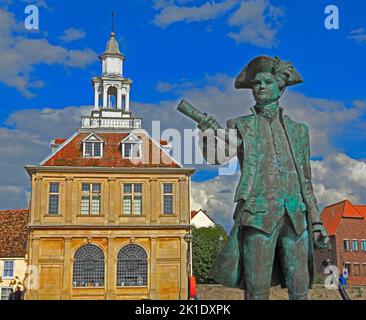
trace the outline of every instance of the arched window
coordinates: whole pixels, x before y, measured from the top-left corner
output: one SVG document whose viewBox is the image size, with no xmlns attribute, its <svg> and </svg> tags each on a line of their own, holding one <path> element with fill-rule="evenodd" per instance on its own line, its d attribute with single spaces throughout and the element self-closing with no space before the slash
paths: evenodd
<svg viewBox="0 0 366 320">
<path fill-rule="evenodd" d="M 104 260 L 104 255 L 101 249 L 94 245 L 84 245 L 78 249 L 74 256 L 73 275 L 73 287 L 104 287 L 104 271 L 105 267 Z"/>
<path fill-rule="evenodd" d="M 117 287 L 140 286 L 147 286 L 147 272 L 148 274 L 147 256 L 146 251 L 141 247 L 132 243 L 131 245 L 128 245 L 121 249 L 118 255 L 117 270 Z"/>
<path fill-rule="evenodd" d="M 117 109 L 117 88 L 113 86 L 108 88 L 108 102 L 107 100 L 108 105 L 108 109 Z"/>
</svg>

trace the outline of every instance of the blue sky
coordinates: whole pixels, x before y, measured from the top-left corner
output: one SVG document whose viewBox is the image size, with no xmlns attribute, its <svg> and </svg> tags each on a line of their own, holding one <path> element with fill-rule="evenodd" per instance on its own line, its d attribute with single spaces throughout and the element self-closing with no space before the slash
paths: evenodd
<svg viewBox="0 0 366 320">
<path fill-rule="evenodd" d="M 9 145 L 0 147 L 3 168 L 0 174 L 0 186 L 9 193 L 0 203 L 0 209 L 25 205 L 27 179 L 22 166 L 44 158 L 48 141 L 57 135 L 71 135 L 77 126 L 78 110 L 94 103 L 90 78 L 100 74 L 100 66 L 97 55 L 103 52 L 111 30 L 111 11 L 116 13 L 116 30 L 121 50 L 126 57 L 125 74 L 133 80 L 132 109 L 136 115 L 143 115 L 146 122 L 160 118 L 163 111 L 166 124 L 190 124 L 173 110 L 179 98 L 188 98 L 200 108 L 216 116 L 222 122 L 233 116 L 247 113 L 251 103 L 249 92 L 234 92 L 233 79 L 250 59 L 258 55 L 277 55 L 292 62 L 305 80 L 304 84 L 290 89 L 284 98 L 284 103 L 296 120 L 307 123 L 312 131 L 314 170 L 320 177 L 327 169 L 334 174 L 348 161 L 363 167 L 366 156 L 365 142 L 366 114 L 366 59 L 366 2 L 361 0 L 338 1 L 322 0 L 295 1 L 285 0 L 218 0 L 211 2 L 204 0 L 142 0 L 132 1 L 112 0 L 84 1 L 26 0 L 22 1 L 0 0 L 0 24 L 4 30 L 0 33 L 0 90 L 1 95 L 0 122 L 0 133 Z M 366 202 L 363 183 L 351 180 L 343 186 L 337 185 L 336 178 L 323 177 L 317 180 L 320 203 L 324 205 L 345 195 L 357 202 Z M 36 32 L 25 31 L 23 24 L 25 18 L 24 9 L 27 4 L 37 4 L 40 11 L 40 30 Z M 330 4 L 339 6 L 340 30 L 328 30 L 324 27 L 325 7 Z M 204 189 L 204 183 L 221 180 L 214 168 L 202 167 L 194 177 L 198 188 Z M 23 145 L 22 134 L 32 138 L 39 147 L 35 155 Z M 193 199 L 197 206 L 216 207 L 207 199 L 210 192 L 208 188 L 201 198 Z M 52 128 L 44 126 L 45 113 L 52 114 Z M 17 172 L 18 178 L 10 179 L 8 171 Z M 18 195 L 8 200 L 16 189 Z M 18 58 L 5 60 L 13 54 Z M 214 216 L 220 217 L 220 212 L 214 212 Z"/>
</svg>

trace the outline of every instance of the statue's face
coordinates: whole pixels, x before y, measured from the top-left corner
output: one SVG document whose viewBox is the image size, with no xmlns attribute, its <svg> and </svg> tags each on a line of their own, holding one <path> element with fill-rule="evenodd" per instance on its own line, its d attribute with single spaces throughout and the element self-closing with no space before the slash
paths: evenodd
<svg viewBox="0 0 366 320">
<path fill-rule="evenodd" d="M 253 82 L 253 95 L 255 99 L 258 104 L 265 104 L 274 102 L 280 99 L 281 95 L 282 97 L 283 90 L 280 89 L 276 80 L 274 76 L 270 73 L 258 73 L 255 78 Z"/>
</svg>

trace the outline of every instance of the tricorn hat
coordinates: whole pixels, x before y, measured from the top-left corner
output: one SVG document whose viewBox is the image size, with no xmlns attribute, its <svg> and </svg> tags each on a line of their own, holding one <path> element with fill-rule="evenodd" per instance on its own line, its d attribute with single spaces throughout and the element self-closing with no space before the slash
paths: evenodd
<svg viewBox="0 0 366 320">
<path fill-rule="evenodd" d="M 285 87 L 295 85 L 303 82 L 303 80 L 299 74 L 291 63 L 282 61 L 277 57 L 273 58 L 268 56 L 258 56 L 251 61 L 240 73 L 236 78 L 235 87 L 237 89 L 249 89 L 253 87 L 253 81 L 255 78 L 256 74 L 266 72 L 273 74 L 277 80 L 281 82 Z"/>
</svg>

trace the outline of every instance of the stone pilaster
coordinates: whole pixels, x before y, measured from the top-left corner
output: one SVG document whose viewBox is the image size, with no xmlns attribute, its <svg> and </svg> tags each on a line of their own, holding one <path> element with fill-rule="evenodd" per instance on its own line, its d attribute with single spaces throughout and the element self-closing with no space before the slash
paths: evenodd
<svg viewBox="0 0 366 320">
<path fill-rule="evenodd" d="M 41 198 L 42 188 L 42 183 L 43 179 L 41 177 L 37 177 L 36 179 L 35 177 L 35 203 L 34 222 L 36 224 L 40 224 L 41 220 L 41 204 L 42 196 Z"/>
<path fill-rule="evenodd" d="M 72 223 L 73 205 L 73 181 L 74 181 L 73 177 L 67 177 L 66 180 L 66 203 L 65 222 L 66 224 L 70 224 Z"/>
<path fill-rule="evenodd" d="M 109 300 L 115 300 L 116 281 L 116 265 L 117 263 L 115 255 L 115 239 L 113 238 L 108 238 L 107 266 L 106 279 L 106 299 Z"/>
<path fill-rule="evenodd" d="M 157 224 L 159 220 L 159 218 L 160 212 L 158 212 L 158 208 L 160 208 L 160 204 L 159 203 L 160 199 L 159 195 L 160 193 L 159 186 L 157 178 L 151 178 L 150 181 L 150 220 L 151 224 Z"/>
<path fill-rule="evenodd" d="M 72 263 L 71 250 L 71 238 L 65 238 L 64 241 L 64 256 L 63 275 L 63 279 L 62 294 L 61 299 L 64 300 L 71 300 L 71 285 L 72 281 L 71 277 L 72 273 L 71 270 L 73 267 Z"/>
<path fill-rule="evenodd" d="M 116 221 L 116 215 L 117 213 L 115 209 L 116 207 L 115 203 L 116 199 L 116 179 L 114 178 L 110 178 L 109 180 L 108 178 L 109 192 L 109 196 L 108 223 L 110 224 L 114 224 Z"/>
<path fill-rule="evenodd" d="M 149 260 L 150 268 L 150 291 L 149 298 L 153 300 L 155 300 L 159 298 L 158 289 L 158 284 L 157 263 L 157 252 L 158 246 L 157 241 L 158 243 L 158 238 L 156 237 L 151 237 L 151 241 L 150 262 Z"/>
</svg>

